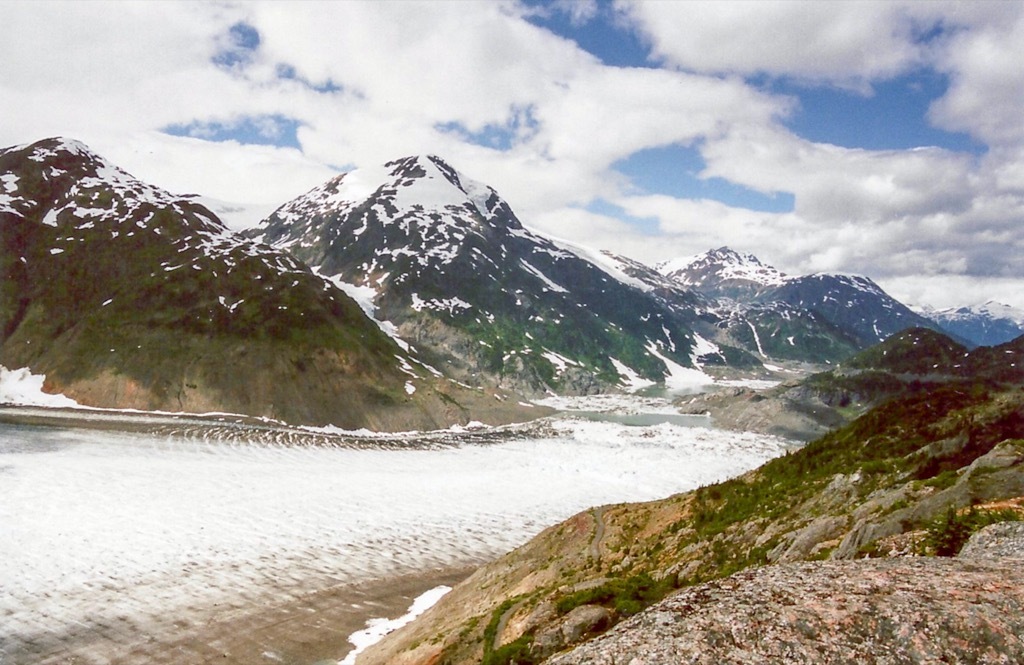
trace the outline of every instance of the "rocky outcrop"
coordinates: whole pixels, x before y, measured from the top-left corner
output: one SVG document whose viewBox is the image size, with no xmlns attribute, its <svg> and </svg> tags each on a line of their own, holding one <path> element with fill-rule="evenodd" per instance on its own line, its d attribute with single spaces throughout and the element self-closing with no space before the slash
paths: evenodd
<svg viewBox="0 0 1024 665">
<path fill-rule="evenodd" d="M 664 663 L 719 664 L 790 663 L 1007 663 L 1024 661 L 1024 573 L 1017 562 L 1003 560 L 975 561 L 930 558 L 808 563 L 771 566 L 743 571 L 725 579 L 685 589 L 574 651 L 548 660 L 549 665 L 652 665 Z"/>
<path fill-rule="evenodd" d="M 988 526 L 974 534 L 958 555 L 961 558 L 979 559 L 998 558 L 1002 557 L 1024 559 L 1024 522 L 1016 521 L 995 524 Z"/>
<path fill-rule="evenodd" d="M 759 391 L 749 388 L 734 387 L 716 392 L 679 398 L 674 405 L 684 414 L 709 414 L 717 427 L 739 431 L 755 431 L 801 441 L 813 440 L 845 422 L 844 416 L 835 408 L 821 400 L 819 396 L 810 394 L 798 384 L 786 383 L 771 389 Z"/>
<path fill-rule="evenodd" d="M 1019 559 L 1024 558 L 1024 522 L 1007 522 L 989 526 L 974 535 L 957 559 L 925 558 L 880 559 L 777 565 L 744 571 L 725 579 L 688 588 L 652 607 L 591 642 L 547 661 L 549 665 L 644 665 L 669 662 L 744 664 L 771 662 L 828 663 L 924 663 L 941 662 L 1008 663 L 1024 660 L 1024 578 Z"/>
<path fill-rule="evenodd" d="M 549 656 L 567 646 L 577 644 L 584 638 L 607 629 L 611 625 L 613 618 L 613 612 L 603 607 L 591 605 L 585 605 L 571 610 L 559 623 L 538 633 L 535 639 L 533 652 L 542 657 Z"/>
</svg>

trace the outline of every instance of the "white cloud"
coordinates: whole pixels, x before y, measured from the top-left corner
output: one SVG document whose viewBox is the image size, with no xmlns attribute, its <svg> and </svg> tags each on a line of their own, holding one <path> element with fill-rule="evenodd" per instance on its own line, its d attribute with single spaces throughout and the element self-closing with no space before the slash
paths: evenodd
<svg viewBox="0 0 1024 665">
<path fill-rule="evenodd" d="M 570 22 L 574 25 L 582 25 L 592 20 L 598 15 L 599 7 L 597 0 L 553 0 L 552 5 L 555 9 L 568 15 Z"/>
<path fill-rule="evenodd" d="M 926 215 L 941 211 L 962 211 L 968 207 L 973 193 L 970 180 L 973 157 L 936 148 L 883 151 L 852 149 L 806 141 L 786 130 L 761 126 L 753 129 L 732 132 L 718 140 L 709 141 L 702 151 L 707 163 L 706 176 L 719 176 L 763 192 L 786 191 L 796 194 L 796 211 L 805 218 L 825 223 L 841 221 L 883 221 L 906 215 Z"/>
<path fill-rule="evenodd" d="M 956 307 L 982 304 L 991 300 L 1019 308 L 1024 306 L 1019 279 L 982 277 L 963 275 L 947 275 L 939 277 L 915 275 L 880 278 L 876 282 L 892 296 L 909 305 L 924 305 L 936 308 Z"/>
<path fill-rule="evenodd" d="M 934 294 L 924 283 L 1001 284 L 1022 280 L 1020 219 L 1024 219 L 1024 45 L 1024 7 L 1018 3 L 888 3 L 866 6 L 858 3 L 618 3 L 615 10 L 650 41 L 654 54 L 667 68 L 610 68 L 572 43 L 524 20 L 535 9 L 509 1 L 487 3 L 39 3 L 7 2 L 0 28 L 0 144 L 11 145 L 54 135 L 75 136 L 143 179 L 177 192 L 198 192 L 229 201 L 281 203 L 330 177 L 334 166 L 375 164 L 414 153 L 439 153 L 462 171 L 499 189 L 528 226 L 651 261 L 727 244 L 757 254 L 790 272 L 829 270 L 861 272 L 907 286 L 907 293 Z M 928 118 L 942 129 L 968 132 L 989 147 L 981 158 L 938 149 L 872 151 L 817 144 L 795 135 L 781 124 L 796 100 L 758 90 L 740 76 L 757 73 L 868 90 L 871 83 L 923 66 L 932 66 L 950 76 L 949 92 L 933 105 Z M 771 214 L 641 192 L 610 167 L 639 150 L 675 144 L 697 147 L 708 165 L 700 177 L 717 177 L 761 192 L 792 192 L 795 212 Z M 263 123 L 266 137 L 282 130 L 275 117 L 297 121 L 300 150 L 167 136 L 160 130 L 170 125 Z M 230 42 L 229 29 L 240 22 L 256 29 L 260 46 L 234 67 L 218 66 L 212 58 Z M 638 218 L 656 221 L 641 227 L 580 209 L 600 197 Z M 552 5 L 578 24 L 608 18 L 589 2 Z M 951 29 L 925 42 L 917 37 L 939 21 Z M 498 145 L 477 145 L 471 135 L 499 136 Z"/>
<path fill-rule="evenodd" d="M 783 1 L 779 2 L 617 2 L 619 10 L 649 39 L 654 57 L 671 65 L 695 72 L 783 75 L 862 88 L 872 80 L 891 77 L 923 61 L 923 47 L 915 43 L 914 36 L 939 16 L 933 3 L 884 3 Z"/>
<path fill-rule="evenodd" d="M 932 106 L 930 117 L 938 126 L 954 131 L 963 131 L 980 139 L 991 146 L 1024 143 L 1024 123 L 1021 119 L 1024 96 L 1024 37 L 1024 4 L 1017 2 L 971 3 L 964 6 L 970 11 L 970 29 L 957 32 L 941 47 L 936 60 L 937 66 L 950 74 L 951 84 L 947 94 Z"/>
<path fill-rule="evenodd" d="M 170 191 L 181 194 L 205 194 L 229 202 L 279 205 L 310 190 L 337 173 L 321 163 L 309 159 L 296 149 L 259 145 L 241 145 L 234 141 L 216 142 L 150 133 L 102 137 L 89 146 L 140 179 L 159 184 Z"/>
</svg>

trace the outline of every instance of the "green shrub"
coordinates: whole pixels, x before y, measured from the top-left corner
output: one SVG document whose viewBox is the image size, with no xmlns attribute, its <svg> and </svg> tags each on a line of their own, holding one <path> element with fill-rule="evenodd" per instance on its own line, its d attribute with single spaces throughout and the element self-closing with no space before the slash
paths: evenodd
<svg viewBox="0 0 1024 665">
<path fill-rule="evenodd" d="M 597 604 L 613 608 L 621 615 L 628 616 L 637 613 L 644 608 L 663 598 L 672 589 L 671 580 L 656 581 L 647 573 L 641 573 L 624 579 L 613 579 L 597 587 L 583 590 L 563 596 L 556 603 L 556 609 L 561 614 L 565 614 L 582 605 Z"/>
<path fill-rule="evenodd" d="M 488 651 L 481 661 L 482 665 L 534 665 L 539 661 L 531 652 L 533 635 L 524 635 L 519 638 L 492 651 Z"/>
<path fill-rule="evenodd" d="M 926 544 L 932 549 L 937 556 L 955 557 L 974 533 L 986 526 L 997 523 L 1009 521 L 1019 521 L 1022 517 L 1013 510 L 998 510 L 992 511 L 978 510 L 973 507 L 961 514 L 951 505 L 944 515 L 931 523 L 927 530 Z"/>
<path fill-rule="evenodd" d="M 924 485 L 938 489 L 945 489 L 955 484 L 959 476 L 956 470 L 946 470 L 924 481 Z"/>
</svg>

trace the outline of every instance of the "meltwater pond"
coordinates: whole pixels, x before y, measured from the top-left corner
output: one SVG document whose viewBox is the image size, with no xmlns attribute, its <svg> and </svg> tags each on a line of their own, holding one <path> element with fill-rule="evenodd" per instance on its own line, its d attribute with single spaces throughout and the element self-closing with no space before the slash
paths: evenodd
<svg viewBox="0 0 1024 665">
<path fill-rule="evenodd" d="M 0 432 L 0 663 L 19 662 L 19 655 L 58 653 L 64 640 L 86 640 L 94 626 L 103 626 L 106 641 L 165 634 L 202 617 L 222 602 L 238 608 L 269 597 L 351 581 L 482 562 L 519 545 L 548 526 L 594 505 L 659 498 L 741 473 L 784 451 L 790 442 L 762 435 L 733 433 L 669 421 L 640 426 L 562 416 L 533 426 L 432 437 L 410 437 L 405 447 L 391 438 L 386 445 L 347 444 L 345 438 L 310 434 L 310 446 L 290 435 L 287 446 L 265 431 L 223 433 L 200 426 L 171 433 L 137 433 L 3 424 Z"/>
</svg>

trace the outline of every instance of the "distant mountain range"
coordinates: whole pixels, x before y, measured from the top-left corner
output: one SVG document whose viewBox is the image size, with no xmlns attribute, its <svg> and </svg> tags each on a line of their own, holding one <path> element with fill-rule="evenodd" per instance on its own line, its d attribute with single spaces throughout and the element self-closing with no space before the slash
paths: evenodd
<svg viewBox="0 0 1024 665">
<path fill-rule="evenodd" d="M 753 256 L 722 247 L 688 259 L 660 263 L 658 269 L 667 276 L 716 301 L 717 309 L 733 336 L 746 342 L 751 337 L 759 355 L 767 358 L 821 362 L 836 362 L 897 332 L 912 327 L 941 328 L 937 323 L 916 313 L 884 292 L 879 286 L 866 277 L 823 273 L 801 276 L 787 276 Z"/>
<path fill-rule="evenodd" d="M 704 299 L 641 265 L 603 253 L 568 246 L 525 229 L 506 202 L 492 189 L 467 178 L 438 157 L 407 157 L 375 169 L 343 174 L 280 208 L 251 233 L 253 237 L 292 253 L 322 274 L 371 292 L 379 317 L 395 324 L 401 337 L 462 380 L 483 380 L 529 393 L 546 391 L 595 392 L 611 386 L 663 380 L 697 365 L 703 355 L 724 353 L 757 364 L 739 349 L 725 352 L 702 336 L 715 333 L 701 318 L 708 305 Z"/>
<path fill-rule="evenodd" d="M 911 311 L 866 278 L 837 275 L 786 276 L 755 258 L 723 247 L 689 259 L 667 262 L 654 269 L 613 254 L 570 245 L 524 228 L 506 201 L 493 189 L 470 179 L 436 156 L 407 158 L 341 175 L 280 208 L 248 235 L 294 254 L 324 275 L 358 287 L 371 297 L 379 317 L 395 324 L 401 336 L 461 380 L 479 380 L 525 392 L 588 392 L 655 381 L 683 383 L 701 380 L 692 370 L 719 366 L 758 369 L 763 361 L 835 362 L 904 328 L 937 325 Z"/>
<path fill-rule="evenodd" d="M 256 227 L 237 235 L 195 197 L 177 197 L 135 179 L 74 141 L 53 139 L 0 151 L 0 275 L 0 363 L 47 374 L 50 386 L 86 403 L 172 410 L 225 410 L 302 422 L 390 428 L 464 422 L 478 411 L 483 421 L 524 416 L 517 400 L 477 390 L 580 394 L 661 384 L 680 389 L 710 382 L 709 372 L 767 373 L 778 362 L 835 363 L 910 326 L 940 327 L 896 301 L 866 277 L 822 274 L 790 277 L 750 256 L 722 248 L 652 268 L 627 258 L 558 241 L 525 228 L 498 192 L 461 174 L 438 156 L 410 157 L 340 175 L 279 208 Z"/>
<path fill-rule="evenodd" d="M 912 327 L 940 328 L 935 322 L 916 313 L 884 292 L 879 286 L 866 277 L 823 273 L 790 277 L 763 263 L 750 254 L 740 254 L 724 246 L 685 261 L 671 261 L 658 265 L 662 272 L 695 290 L 716 298 L 728 298 L 745 305 L 765 305 L 781 303 L 818 315 L 850 336 L 855 345 L 861 348 L 880 342 L 896 332 Z"/>
<path fill-rule="evenodd" d="M 1010 341 L 1024 334 L 1024 311 L 992 301 L 983 304 L 969 307 L 950 308 L 938 310 L 930 309 L 922 309 L 919 313 L 935 321 L 943 328 L 953 334 L 968 340 L 975 345 L 992 346 Z"/>
</svg>

